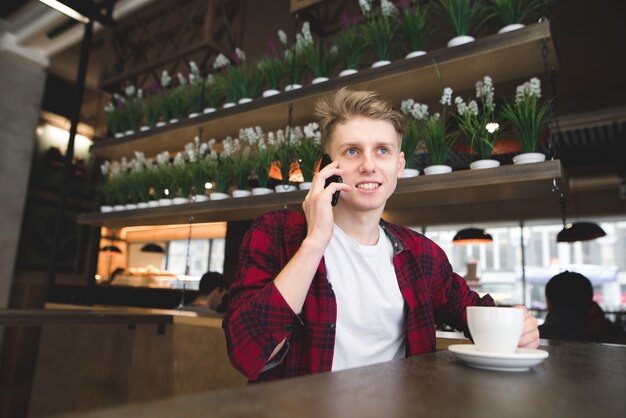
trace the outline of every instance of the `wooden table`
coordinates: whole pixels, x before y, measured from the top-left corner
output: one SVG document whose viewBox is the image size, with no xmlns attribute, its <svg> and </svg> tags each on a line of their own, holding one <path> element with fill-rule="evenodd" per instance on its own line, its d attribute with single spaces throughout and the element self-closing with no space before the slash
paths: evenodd
<svg viewBox="0 0 626 418">
<path fill-rule="evenodd" d="M 626 347 L 587 343 L 552 342 L 539 348 L 549 351 L 550 357 L 530 371 L 519 373 L 487 371 L 468 367 L 458 360 L 448 351 L 441 351 L 407 359 L 334 373 L 327 373 L 234 389 L 222 390 L 140 404 L 130 404 L 122 407 L 77 415 L 85 417 L 222 417 L 272 417 L 276 418 L 325 417 L 481 417 L 524 417 L 623 417 L 626 411 Z"/>
</svg>

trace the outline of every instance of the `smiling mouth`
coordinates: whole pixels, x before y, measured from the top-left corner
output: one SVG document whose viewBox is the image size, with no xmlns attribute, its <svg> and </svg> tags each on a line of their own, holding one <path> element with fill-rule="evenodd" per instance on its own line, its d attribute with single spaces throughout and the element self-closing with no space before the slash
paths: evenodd
<svg viewBox="0 0 626 418">
<path fill-rule="evenodd" d="M 374 182 L 369 182 L 367 183 L 361 183 L 357 185 L 356 184 L 356 188 L 367 190 L 372 190 L 377 189 L 382 184 Z"/>
</svg>

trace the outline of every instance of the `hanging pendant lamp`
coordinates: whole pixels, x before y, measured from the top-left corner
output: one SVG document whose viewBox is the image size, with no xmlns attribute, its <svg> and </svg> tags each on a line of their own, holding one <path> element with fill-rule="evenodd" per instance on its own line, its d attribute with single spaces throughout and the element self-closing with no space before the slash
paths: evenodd
<svg viewBox="0 0 626 418">
<path fill-rule="evenodd" d="M 457 233 L 453 238 L 453 244 L 478 244 L 489 243 L 493 242 L 493 237 L 483 229 L 475 228 L 468 228 L 458 231 Z"/>
<path fill-rule="evenodd" d="M 155 253 L 164 253 L 164 248 L 161 246 L 157 244 L 153 243 L 147 243 L 142 247 L 140 251 L 142 252 Z"/>
<path fill-rule="evenodd" d="M 606 236 L 606 233 L 598 224 L 590 222 L 576 222 L 565 225 L 563 229 L 557 234 L 557 242 L 566 242 L 570 243 L 573 242 L 592 240 L 601 237 Z"/>
<path fill-rule="evenodd" d="M 560 203 L 563 226 L 563 228 L 557 235 L 557 243 L 567 242 L 568 243 L 592 240 L 601 237 L 606 236 L 606 233 L 598 224 L 590 222 L 584 222 L 566 223 L 566 200 L 565 195 L 561 192 L 560 199 Z"/>
<path fill-rule="evenodd" d="M 122 252 L 119 247 L 118 247 L 114 245 L 107 245 L 101 248 L 100 247 L 100 252 L 102 252 L 110 254 L 115 254 L 113 253 L 121 254 Z"/>
</svg>

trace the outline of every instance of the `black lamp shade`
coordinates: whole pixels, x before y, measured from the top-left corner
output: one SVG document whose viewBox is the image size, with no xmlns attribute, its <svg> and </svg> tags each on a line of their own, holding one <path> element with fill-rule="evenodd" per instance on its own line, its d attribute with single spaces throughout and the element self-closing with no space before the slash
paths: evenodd
<svg viewBox="0 0 626 418">
<path fill-rule="evenodd" d="M 153 243 L 147 243 L 142 247 L 140 251 L 142 252 L 157 253 L 164 253 L 164 249 L 160 245 Z"/>
<path fill-rule="evenodd" d="M 112 245 L 108 245 L 101 248 L 100 251 L 103 252 L 111 254 L 116 253 L 120 254 L 123 252 L 116 246 Z"/>
<path fill-rule="evenodd" d="M 606 233 L 598 224 L 589 222 L 578 222 L 566 225 L 557 235 L 557 242 L 572 242 L 592 240 L 606 235 Z"/>
<path fill-rule="evenodd" d="M 493 240 L 492 236 L 483 229 L 475 228 L 467 228 L 461 230 L 457 232 L 453 239 L 453 244 L 472 244 L 491 243 Z"/>
</svg>

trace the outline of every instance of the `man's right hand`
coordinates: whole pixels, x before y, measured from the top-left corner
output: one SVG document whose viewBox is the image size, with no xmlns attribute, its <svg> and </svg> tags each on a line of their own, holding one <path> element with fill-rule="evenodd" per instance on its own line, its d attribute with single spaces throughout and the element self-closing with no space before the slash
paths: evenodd
<svg viewBox="0 0 626 418">
<path fill-rule="evenodd" d="M 313 179 L 311 188 L 302 205 L 307 221 L 307 241 L 314 245 L 319 245 L 325 249 L 329 242 L 332 236 L 334 220 L 332 203 L 332 196 L 336 191 L 348 192 L 352 189 L 349 185 L 342 183 L 331 183 L 328 187 L 324 188 L 325 183 L 328 178 L 334 175 L 340 176 L 344 172 L 338 166 L 338 161 L 333 161 L 317 173 Z"/>
</svg>

